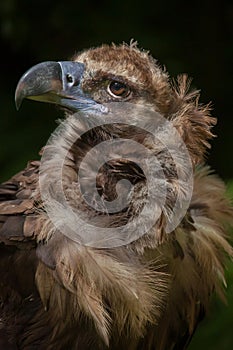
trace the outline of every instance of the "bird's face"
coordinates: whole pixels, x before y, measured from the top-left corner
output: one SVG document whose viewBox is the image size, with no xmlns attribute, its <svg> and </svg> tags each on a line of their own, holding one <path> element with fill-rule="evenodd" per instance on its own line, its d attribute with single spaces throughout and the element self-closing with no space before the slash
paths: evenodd
<svg viewBox="0 0 233 350">
<path fill-rule="evenodd" d="M 171 91 L 169 87 L 167 74 L 165 73 L 156 65 L 154 60 L 145 52 L 141 52 L 132 46 L 121 45 L 123 46 L 105 46 L 95 49 L 91 49 L 75 56 L 72 61 L 52 62 L 47 62 L 41 63 L 33 67 L 25 73 L 19 82 L 16 91 L 16 105 L 19 107 L 23 99 L 27 98 L 44 102 L 53 103 L 69 109 L 73 112 L 78 111 L 83 111 L 103 113 L 108 113 L 108 102 L 131 102 L 154 108 L 161 112 L 166 113 L 171 103 L 172 97 Z"/>
<path fill-rule="evenodd" d="M 75 55 L 71 61 L 53 62 L 47 62 L 41 63 L 31 68 L 23 75 L 18 84 L 15 96 L 17 109 L 19 108 L 24 98 L 55 104 L 65 108 L 69 114 L 79 111 L 89 114 L 102 115 L 108 115 L 110 105 L 113 101 L 116 109 L 119 102 L 127 102 L 134 106 L 141 106 L 146 110 L 158 112 L 172 123 L 185 143 L 189 152 L 194 165 L 203 161 L 206 150 L 209 146 L 208 139 L 212 137 L 211 128 L 217 121 L 210 117 L 208 105 L 201 107 L 198 103 L 199 95 L 198 91 L 189 92 L 189 82 L 186 75 L 180 76 L 177 83 L 171 83 L 169 76 L 146 51 L 140 51 L 134 43 L 129 46 L 125 44 L 117 46 L 113 45 L 104 45 L 98 48 L 90 49 Z M 156 113 L 153 118 L 144 121 L 148 124 L 153 123 L 156 118 Z M 126 122 L 129 116 L 126 112 Z M 133 124 L 137 126 L 137 120 Z"/>
</svg>

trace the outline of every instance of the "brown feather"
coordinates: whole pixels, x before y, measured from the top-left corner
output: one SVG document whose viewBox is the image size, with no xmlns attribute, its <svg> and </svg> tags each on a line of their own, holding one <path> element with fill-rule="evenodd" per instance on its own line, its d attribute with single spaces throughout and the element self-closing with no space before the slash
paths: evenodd
<svg viewBox="0 0 233 350">
<path fill-rule="evenodd" d="M 119 75 L 136 93 L 131 102 L 136 105 L 142 105 L 159 112 L 173 124 L 183 139 L 190 154 L 194 171 L 194 186 L 191 203 L 180 225 L 171 234 L 164 231 L 169 212 L 178 194 L 186 190 L 178 188 L 175 167 L 170 156 L 155 143 L 152 137 L 135 126 L 131 127 L 124 123 L 96 128 L 91 132 L 81 136 L 84 125 L 91 120 L 78 120 L 67 112 L 70 121 L 56 145 L 45 146 L 52 156 L 40 175 L 49 177 L 52 191 L 59 194 L 59 185 L 56 181 L 56 175 L 59 170 L 56 154 L 66 154 L 63 171 L 63 182 L 66 198 L 75 213 L 80 209 L 86 218 L 100 227 L 118 227 L 126 223 L 141 210 L 146 201 L 145 175 L 135 163 L 124 159 L 134 154 L 134 149 L 111 148 L 112 155 L 121 155 L 102 167 L 97 178 L 97 185 L 100 195 L 110 201 L 116 198 L 116 183 L 122 179 L 129 179 L 134 185 L 133 200 L 128 209 L 111 215 L 97 215 L 95 210 L 89 208 L 80 194 L 77 173 L 84 155 L 100 142 L 122 137 L 133 140 L 149 147 L 159 158 L 171 190 L 164 209 L 159 219 L 149 232 L 132 243 L 116 248 L 95 248 L 83 245 L 60 232 L 52 223 L 41 198 L 38 181 L 40 162 L 30 162 L 24 170 L 0 186 L 0 270 L 1 278 L 0 301 L 0 345 L 7 349 L 78 349 L 179 350 L 186 349 L 199 322 L 204 316 L 209 304 L 211 295 L 215 291 L 222 297 L 225 283 L 224 272 L 226 258 L 233 255 L 228 239 L 228 226 L 232 225 L 232 208 L 225 195 L 225 186 L 219 178 L 211 173 L 208 167 L 202 165 L 213 134 L 211 130 L 216 120 L 211 117 L 209 106 L 199 106 L 199 91 L 189 92 L 190 82 L 185 75 L 178 78 L 177 84 L 171 83 L 168 75 L 146 51 L 140 51 L 135 44 L 103 46 L 85 51 L 75 56 L 73 60 L 85 63 L 86 71 L 82 81 L 82 89 L 90 93 L 95 101 L 108 103 L 110 97 L 105 94 L 101 82 Z M 95 155 L 87 165 L 86 184 L 90 181 L 95 160 Z M 58 208 L 58 220 L 63 220 L 62 211 Z M 83 228 L 77 227 L 77 233 Z M 77 141 L 73 144 L 74 136 Z"/>
</svg>

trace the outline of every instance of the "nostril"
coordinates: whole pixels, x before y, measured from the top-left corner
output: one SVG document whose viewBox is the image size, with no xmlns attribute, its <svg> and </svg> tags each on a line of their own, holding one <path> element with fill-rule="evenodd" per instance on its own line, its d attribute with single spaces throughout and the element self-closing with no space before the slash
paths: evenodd
<svg viewBox="0 0 233 350">
<path fill-rule="evenodd" d="M 60 77 L 62 81 L 63 86 L 63 90 L 70 89 L 79 85 L 84 71 L 84 64 L 78 62 L 68 61 L 59 61 L 60 69 Z"/>
<path fill-rule="evenodd" d="M 69 83 L 73 83 L 73 79 L 72 75 L 68 73 L 66 76 L 67 82 Z"/>
</svg>

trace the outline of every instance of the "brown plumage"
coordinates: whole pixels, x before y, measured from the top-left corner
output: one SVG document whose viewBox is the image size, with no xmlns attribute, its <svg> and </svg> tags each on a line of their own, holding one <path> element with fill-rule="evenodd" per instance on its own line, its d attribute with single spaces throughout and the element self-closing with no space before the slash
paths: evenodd
<svg viewBox="0 0 233 350">
<path fill-rule="evenodd" d="M 57 153 L 65 152 L 66 156 L 63 165 L 63 190 L 75 216 L 78 209 L 82 211 L 85 218 L 99 227 L 116 228 L 130 221 L 144 207 L 146 195 L 146 176 L 135 161 L 125 160 L 129 154 L 133 157 L 134 149 L 110 146 L 110 154 L 121 156 L 113 158 L 99 169 L 96 185 L 100 197 L 110 202 L 116 198 L 116 185 L 119 180 L 128 179 L 134 186 L 132 201 L 125 210 L 109 214 L 99 212 L 88 205 L 80 194 L 77 173 L 84 155 L 101 142 L 121 138 L 134 141 L 150 148 L 159 160 L 170 190 L 160 216 L 149 232 L 130 243 L 112 247 L 98 247 L 82 244 L 60 230 L 51 221 L 40 193 L 39 182 L 40 161 L 30 162 L 25 169 L 0 186 L 0 272 L 1 276 L 0 305 L 0 349 L 78 349 L 179 350 L 186 349 L 199 322 L 204 316 L 213 292 L 223 295 L 225 261 L 227 256 L 232 256 L 232 249 L 228 242 L 227 227 L 232 223 L 232 210 L 226 196 L 223 182 L 204 165 L 205 154 L 212 136 L 211 129 L 216 120 L 210 116 L 208 106 L 202 106 L 198 103 L 199 95 L 197 91 L 189 92 L 189 82 L 186 76 L 179 76 L 177 83 L 171 82 L 168 75 L 146 51 L 140 51 L 133 42 L 131 45 L 110 46 L 106 45 L 80 53 L 72 59 L 80 65 L 67 66 L 67 62 L 59 63 L 63 73 L 68 66 L 71 70 L 65 76 L 61 74 L 58 64 L 53 61 L 32 69 L 20 80 L 16 93 L 17 105 L 24 97 L 55 103 L 63 107 L 68 121 L 55 146 L 46 146 L 52 156 L 41 171 L 41 176 L 49 179 L 52 192 L 59 194 Z M 146 131 L 138 127 L 137 120 L 129 126 L 126 114 L 126 123 L 101 125 L 82 135 L 83 127 L 94 118 L 99 118 L 98 113 L 85 118 L 85 113 L 123 101 L 157 112 L 171 122 L 185 143 L 189 153 L 194 173 L 194 185 L 191 202 L 180 224 L 171 233 L 166 233 L 165 228 L 169 210 L 178 194 L 185 190 L 177 185 L 176 166 L 167 153 Z M 86 184 L 90 182 L 97 155 L 93 154 L 85 170 Z M 79 119 L 72 114 L 79 110 L 87 110 Z M 64 88 L 64 79 L 74 85 Z M 126 189 L 121 182 L 121 192 Z M 77 227 L 77 234 L 83 230 Z"/>
</svg>

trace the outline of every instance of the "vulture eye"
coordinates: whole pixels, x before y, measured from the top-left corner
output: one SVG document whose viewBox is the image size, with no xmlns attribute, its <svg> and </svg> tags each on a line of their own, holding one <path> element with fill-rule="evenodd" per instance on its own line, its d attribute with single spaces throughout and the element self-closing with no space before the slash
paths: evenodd
<svg viewBox="0 0 233 350">
<path fill-rule="evenodd" d="M 109 94 L 115 97 L 120 98 L 125 98 L 129 96 L 130 92 L 130 90 L 128 86 L 123 83 L 116 81 L 112 81 L 108 86 L 108 90 Z"/>
</svg>

